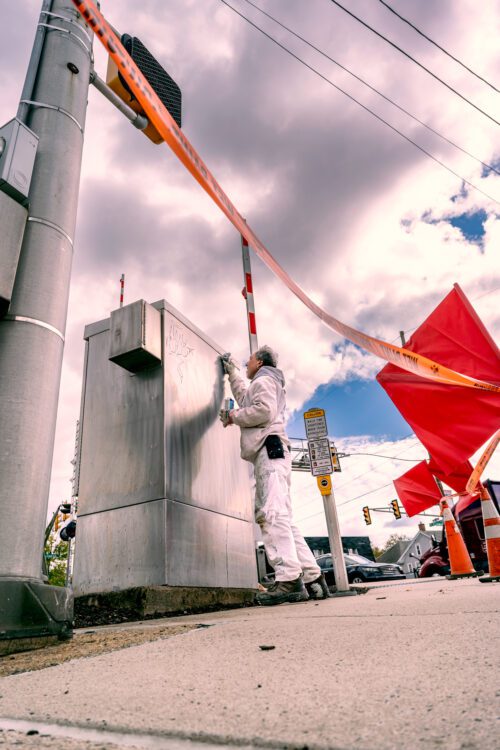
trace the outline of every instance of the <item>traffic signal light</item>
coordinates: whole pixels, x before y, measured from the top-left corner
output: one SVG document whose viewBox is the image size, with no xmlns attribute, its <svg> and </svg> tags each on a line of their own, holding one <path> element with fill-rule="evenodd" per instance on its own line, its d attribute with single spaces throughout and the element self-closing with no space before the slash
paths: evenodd
<svg viewBox="0 0 500 750">
<path fill-rule="evenodd" d="M 60 532 L 60 536 L 61 540 L 66 542 L 75 537 L 76 533 L 76 520 L 71 520 L 66 526 L 62 528 Z"/>
<path fill-rule="evenodd" d="M 180 88 L 149 51 L 137 37 L 133 37 L 128 34 L 122 34 L 121 42 L 149 84 L 173 118 L 180 129 L 181 125 L 181 114 L 182 96 Z M 139 114 L 144 114 L 142 108 L 131 91 L 127 83 L 121 74 L 114 60 L 110 56 L 108 64 L 106 83 L 126 104 Z M 143 132 L 156 144 L 163 142 L 163 139 L 151 122 Z"/>
<path fill-rule="evenodd" d="M 370 525 L 372 523 L 371 518 L 370 511 L 368 506 L 364 506 L 362 510 L 363 512 L 364 518 L 366 525 Z"/>
<path fill-rule="evenodd" d="M 391 501 L 391 508 L 396 519 L 400 519 L 401 517 L 401 511 L 397 499 L 395 499 Z"/>
<path fill-rule="evenodd" d="M 331 450 L 332 464 L 334 472 L 340 472 L 341 470 L 340 461 L 338 455 L 337 448 L 333 445 L 331 445 Z"/>
</svg>

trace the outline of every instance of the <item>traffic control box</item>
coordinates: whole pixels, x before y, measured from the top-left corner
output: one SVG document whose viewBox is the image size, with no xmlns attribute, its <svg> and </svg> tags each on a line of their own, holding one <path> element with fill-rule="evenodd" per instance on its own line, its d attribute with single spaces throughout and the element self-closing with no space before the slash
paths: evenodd
<svg viewBox="0 0 500 750">
<path fill-rule="evenodd" d="M 11 300 L 18 263 L 28 215 L 28 210 L 11 197 L 0 190 L 0 224 L 2 237 L 0 245 L 0 319 L 7 313 Z"/>
<path fill-rule="evenodd" d="M 151 305 L 142 300 L 140 300 L 115 310 L 111 314 L 110 329 L 110 348 L 109 359 L 116 364 L 131 372 L 137 372 L 161 364 L 162 358 L 161 319 L 161 313 Z"/>
</svg>

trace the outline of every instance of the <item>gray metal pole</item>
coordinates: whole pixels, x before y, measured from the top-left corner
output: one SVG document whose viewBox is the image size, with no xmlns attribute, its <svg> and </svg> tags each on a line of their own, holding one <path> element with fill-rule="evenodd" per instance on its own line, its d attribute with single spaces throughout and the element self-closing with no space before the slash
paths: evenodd
<svg viewBox="0 0 500 750">
<path fill-rule="evenodd" d="M 40 139 L 30 192 L 29 214 L 9 312 L 0 325 L 0 638 L 31 637 L 62 633 L 71 619 L 71 598 L 67 591 L 41 585 L 41 556 L 46 518 L 65 330 L 79 187 L 84 128 L 92 57 L 92 34 L 69 0 L 53 0 L 49 12 L 47 2 L 43 3 L 40 21 L 45 32 L 41 51 L 37 40 L 28 72 L 22 99 L 24 119 Z M 41 601 L 39 622 L 30 612 Z"/>
<path fill-rule="evenodd" d="M 338 595 L 345 595 L 357 592 L 350 590 L 343 551 L 337 512 L 333 493 L 323 496 L 323 501 L 331 552 L 336 584 L 336 591 Z"/>
</svg>

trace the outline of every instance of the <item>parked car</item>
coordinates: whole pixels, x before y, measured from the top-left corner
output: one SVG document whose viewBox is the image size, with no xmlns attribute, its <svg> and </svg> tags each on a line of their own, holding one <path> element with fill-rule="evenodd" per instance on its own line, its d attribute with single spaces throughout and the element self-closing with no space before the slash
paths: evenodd
<svg viewBox="0 0 500 750">
<path fill-rule="evenodd" d="M 379 563 L 374 562 L 360 555 L 354 554 L 344 554 L 347 574 L 349 583 L 362 583 L 380 581 L 406 579 L 405 574 L 401 566 L 395 564 Z M 335 579 L 331 554 L 326 554 L 317 558 L 316 562 L 324 573 L 328 586 L 335 586 Z"/>
</svg>

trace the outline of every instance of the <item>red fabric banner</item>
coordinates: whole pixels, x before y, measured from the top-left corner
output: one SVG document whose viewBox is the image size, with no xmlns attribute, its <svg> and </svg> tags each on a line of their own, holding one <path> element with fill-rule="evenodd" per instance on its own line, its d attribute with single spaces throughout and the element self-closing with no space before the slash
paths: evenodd
<svg viewBox="0 0 500 750">
<path fill-rule="evenodd" d="M 377 374 L 377 379 L 433 458 L 434 465 L 449 476 L 485 443 L 500 425 L 500 404 L 495 394 L 484 391 L 472 391 L 461 386 L 446 386 L 411 373 L 389 363 Z M 471 377 L 489 381 L 496 384 L 500 383 L 500 351 L 459 286 L 455 284 L 453 289 L 415 332 L 404 347 L 408 350 L 438 361 Z"/>
<path fill-rule="evenodd" d="M 431 472 L 430 473 L 426 460 L 413 467 L 399 478 L 394 481 L 394 485 L 399 498 L 406 512 L 410 517 L 422 512 L 439 503 L 441 494 Z"/>
<path fill-rule="evenodd" d="M 455 493 L 466 493 L 466 485 L 473 470 L 473 468 L 469 461 L 467 461 L 459 465 L 452 471 L 448 473 L 444 472 L 432 458 L 428 463 L 428 467 L 430 472 L 449 487 L 453 489 Z"/>
<path fill-rule="evenodd" d="M 449 476 L 440 470 L 435 471 L 435 464 L 432 460 L 429 462 L 423 461 L 394 481 L 394 486 L 403 506 L 410 517 L 422 512 L 439 503 L 441 496 L 438 486 L 434 478 L 436 476 L 449 487 L 459 493 L 465 492 L 465 487 L 473 467 L 467 462 L 462 465 Z M 456 505 L 457 512 L 461 512 L 478 499 L 478 494 L 471 495 L 467 493 L 458 498 Z"/>
</svg>

